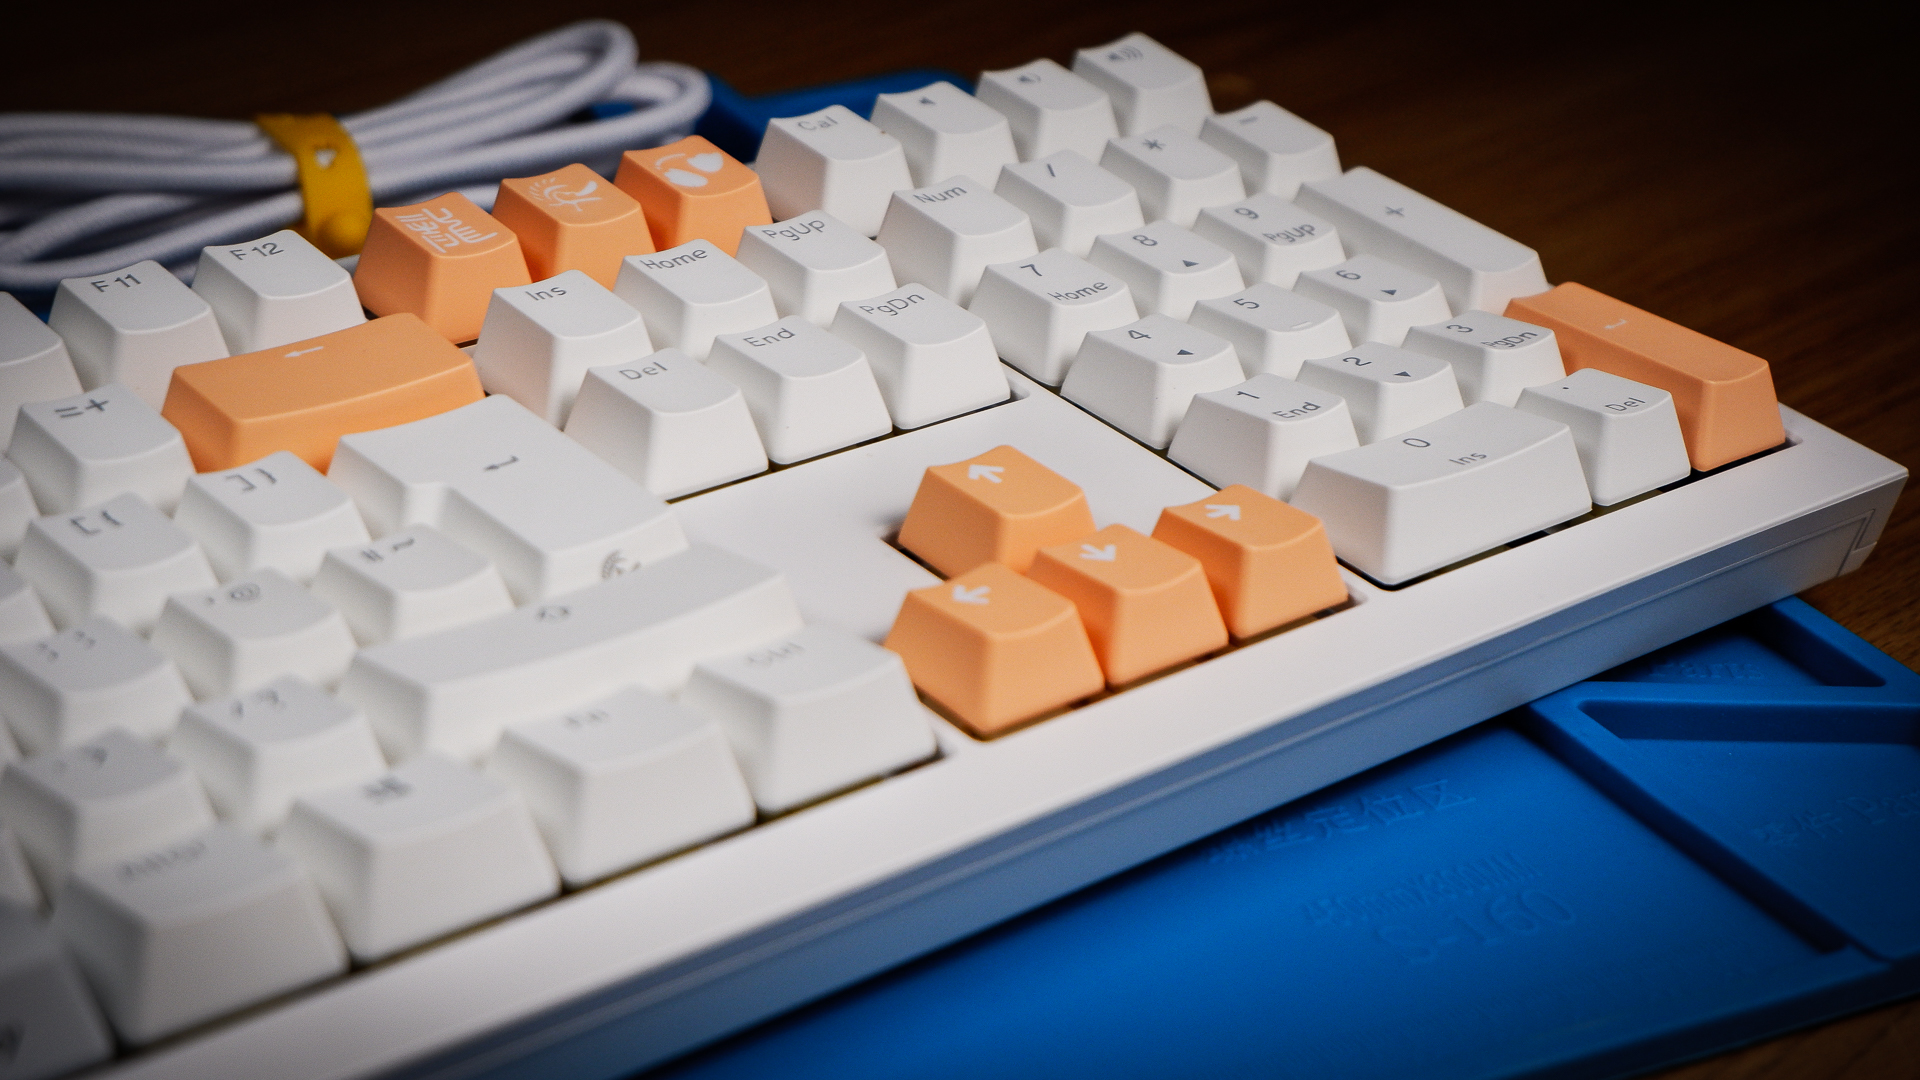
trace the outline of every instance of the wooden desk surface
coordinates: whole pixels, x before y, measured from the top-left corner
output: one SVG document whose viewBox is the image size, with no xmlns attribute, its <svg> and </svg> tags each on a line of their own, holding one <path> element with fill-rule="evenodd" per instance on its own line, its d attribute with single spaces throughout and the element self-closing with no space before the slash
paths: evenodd
<svg viewBox="0 0 1920 1080">
<path fill-rule="evenodd" d="M 216 0 L 100 9 L 45 4 L 20 19 L 0 80 L 0 108 L 159 112 L 243 118 L 262 111 L 353 111 L 379 104 L 571 17 L 611 15 L 635 29 L 643 57 L 678 60 L 718 73 L 749 94 L 918 66 L 946 66 L 969 76 L 1047 56 L 1069 63 L 1073 50 L 1142 29 L 1205 68 L 1219 109 L 1268 97 L 1334 133 L 1346 164 L 1368 164 L 1540 251 L 1551 280 L 1578 280 L 1771 360 L 1781 401 L 1914 469 L 1920 462 L 1920 223 L 1913 202 L 1914 66 L 1892 25 L 1834 5 L 1771 16 L 1745 10 L 1555 13 L 1539 4 L 1282 4 L 1268 0 L 1103 1 L 971 0 L 965 3 L 863 4 L 842 0 L 776 5 L 598 3 L 589 8 L 485 0 L 458 6 L 391 0 L 279 6 Z M 1920 1002 L 1912 999 L 1659 1074 L 1668 1080 L 1856 1080 L 1920 1075 Z M 1807 600 L 1910 667 L 1920 664 L 1920 499 L 1908 493 L 1863 570 L 1810 591 Z"/>
</svg>

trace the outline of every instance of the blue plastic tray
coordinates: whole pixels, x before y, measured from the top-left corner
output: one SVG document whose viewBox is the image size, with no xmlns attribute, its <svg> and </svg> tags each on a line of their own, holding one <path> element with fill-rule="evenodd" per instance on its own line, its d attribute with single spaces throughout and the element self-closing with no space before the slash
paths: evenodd
<svg viewBox="0 0 1920 1080">
<path fill-rule="evenodd" d="M 658 1077 L 1392 1077 L 1609 1076 L 1670 1063 L 1920 990 L 1920 678 L 1797 600 L 1788 599 L 1214 836 L 666 1067 Z"/>
</svg>

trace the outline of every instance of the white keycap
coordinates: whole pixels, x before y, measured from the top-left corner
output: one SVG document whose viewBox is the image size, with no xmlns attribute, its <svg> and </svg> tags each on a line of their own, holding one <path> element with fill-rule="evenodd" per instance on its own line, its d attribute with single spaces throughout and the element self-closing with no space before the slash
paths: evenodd
<svg viewBox="0 0 1920 1080">
<path fill-rule="evenodd" d="M 1098 158 L 1107 140 L 1119 134 L 1111 104 L 1105 92 L 1052 60 L 1043 58 L 1015 68 L 982 72 L 976 87 L 977 98 L 1006 117 L 1021 161 L 1031 162 L 1063 150 L 1074 150 L 1090 161 Z"/>
<path fill-rule="evenodd" d="M 655 351 L 640 312 L 577 268 L 533 284 L 494 290 L 478 342 L 472 352 L 473 362 L 488 393 L 507 395 L 556 426 L 563 425 L 588 367 L 632 362 Z"/>
<path fill-rule="evenodd" d="M 0 814 L 17 835 L 42 884 L 57 895 L 70 871 L 125 859 L 192 835 L 214 823 L 213 813 L 197 780 L 183 762 L 122 730 L 110 730 L 87 742 L 6 765 L 0 780 Z"/>
<path fill-rule="evenodd" d="M 904 429 L 915 428 L 1008 399 L 1008 383 L 985 322 L 934 291 L 918 284 L 909 284 L 881 295 L 842 304 L 831 327 L 833 334 L 864 351 L 895 426 Z"/>
<path fill-rule="evenodd" d="M 1132 324 L 1139 317 L 1129 287 L 1119 277 L 1061 249 L 1051 248 L 1026 261 L 988 266 L 969 309 L 988 323 L 999 356 L 1041 382 L 1058 386 L 1087 333 Z"/>
<path fill-rule="evenodd" d="M 984 185 L 957 176 L 923 188 L 894 192 L 877 240 L 887 250 L 897 281 L 923 284 L 961 305 L 968 303 L 986 265 L 1028 257 L 1038 252 L 1030 222 L 1025 214 Z"/>
<path fill-rule="evenodd" d="M 198 540 L 218 576 L 225 581 L 253 569 L 271 567 L 302 583 L 311 582 L 328 548 L 366 542 L 370 534 L 350 498 L 310 465 L 289 451 L 279 451 L 240 468 L 190 477 L 173 520 Z"/>
<path fill-rule="evenodd" d="M 744 333 L 719 336 L 707 361 L 708 368 L 740 387 L 770 460 L 780 463 L 795 462 L 888 433 L 893 427 L 872 371 L 861 350 L 796 315 Z"/>
<path fill-rule="evenodd" d="M 823 211 L 815 210 L 769 225 L 744 228 L 737 259 L 769 283 L 779 316 L 800 316 L 824 328 L 833 320 L 839 304 L 889 290 L 896 284 L 886 250 L 865 235 Z"/>
<path fill-rule="evenodd" d="M 1226 249 L 1200 238 L 1187 229 L 1167 221 L 1154 221 L 1136 231 L 1108 234 L 1098 237 L 1089 255 L 1090 261 L 1124 279 L 1132 290 L 1137 307 L 1144 312 L 1163 314 L 1184 321 L 1198 300 L 1233 294 L 1245 285 L 1233 256 Z"/>
<path fill-rule="evenodd" d="M 75 395 L 81 388 L 63 340 L 9 293 L 0 292 L 0 445 L 9 440 L 20 405 Z"/>
<path fill-rule="evenodd" d="M 1290 502 L 1322 519 L 1338 556 L 1383 584 L 1395 585 L 1588 512 L 1590 501 L 1572 436 L 1565 425 L 1484 401 L 1394 438 L 1310 461 Z"/>
<path fill-rule="evenodd" d="M 291 859 L 228 826 L 217 825 L 201 833 L 114 863 L 77 872 L 55 909 L 52 922 L 87 973 L 115 1030 L 129 1043 L 142 1044 L 212 1018 L 344 971 L 347 957 L 313 882 Z"/>
<path fill-rule="evenodd" d="M 630 365 L 590 369 L 565 430 L 568 435 L 662 498 L 673 498 L 765 471 L 769 461 L 740 388 L 678 350 L 669 348 Z"/>
<path fill-rule="evenodd" d="M 21 755 L 17 745 L 10 731 L 4 723 L 0 723 L 0 764 L 18 759 Z M 0 712 L 0 721 L 4 721 L 4 712 Z M 0 831 L 4 831 L 4 826 L 0 824 Z"/>
<path fill-rule="evenodd" d="M 904 151 L 899 141 L 840 104 L 814 113 L 769 121 L 755 162 L 772 214 L 784 219 L 813 210 L 824 210 L 867 237 L 878 232 L 892 192 L 914 186 Z"/>
<path fill-rule="evenodd" d="M 6 458 L 0 458 L 0 562 L 14 558 L 29 523 L 40 514 L 24 474 Z"/>
<path fill-rule="evenodd" d="M 1197 301 L 1187 321 L 1232 343 L 1248 378 L 1265 372 L 1293 379 L 1304 360 L 1347 349 L 1352 344 L 1340 315 L 1334 309 L 1267 282 L 1260 282 L 1234 294 Z"/>
<path fill-rule="evenodd" d="M 288 674 L 330 687 L 343 675 L 356 648 L 355 638 L 341 613 L 273 568 L 254 570 L 214 589 L 175 594 L 167 600 L 151 636 L 152 644 L 173 658 L 195 696 L 203 699 L 249 692 Z"/>
<path fill-rule="evenodd" d="M 1455 310 L 1503 311 L 1511 299 L 1547 291 L 1548 285 L 1536 252 L 1477 222 L 1370 169 L 1359 166 L 1338 177 L 1304 182 L 1294 199 L 1300 206 L 1336 224 L 1351 251 L 1378 255 L 1438 280 Z"/>
<path fill-rule="evenodd" d="M 799 614 L 784 579 L 776 572 L 716 548 L 700 546 L 665 562 L 643 568 L 604 585 L 445 632 L 366 648 L 357 656 L 341 686 L 341 698 L 364 709 L 390 759 L 401 760 L 427 749 L 470 760 L 489 751 L 506 725 L 583 707 L 632 684 L 663 694 L 678 691 L 697 660 L 750 646 L 799 628 Z"/>
<path fill-rule="evenodd" d="M 1231 387 L 1245 379 L 1231 345 L 1225 340 L 1164 315 L 1153 314 L 1125 327 L 1089 333 L 1062 386 L 1062 394 L 1148 446 L 1166 448 L 1195 394 Z"/>
<path fill-rule="evenodd" d="M 1135 32 L 1104 46 L 1078 50 L 1072 70 L 1106 92 L 1111 100 L 1122 135 L 1137 134 L 1165 124 L 1173 124 L 1192 134 L 1213 111 L 1201 68 L 1146 35 Z"/>
<path fill-rule="evenodd" d="M 1240 165 L 1250 191 L 1271 193 L 1282 199 L 1292 199 L 1302 181 L 1336 178 L 1341 172 L 1332 135 L 1265 99 L 1235 111 L 1208 117 L 1200 129 L 1200 139 L 1234 159 Z"/>
<path fill-rule="evenodd" d="M 1524 389 L 1563 378 L 1566 372 L 1553 330 L 1482 311 L 1466 311 L 1443 322 L 1411 328 L 1404 343 L 1407 348 L 1446 360 L 1452 365 L 1464 400 L 1470 404 L 1485 400 L 1512 407 Z"/>
<path fill-rule="evenodd" d="M 1451 318 L 1448 302 L 1438 283 L 1433 279 L 1371 255 L 1360 255 L 1328 268 L 1302 272 L 1293 288 L 1300 295 L 1326 303 L 1340 312 L 1351 336 L 1357 341 L 1374 341 L 1399 347 L 1412 327 Z"/>
<path fill-rule="evenodd" d="M 7 1075 L 28 1080 L 57 1077 L 111 1057 L 114 1045 L 78 970 L 59 937 L 30 912 L 0 905 L 0 1031 L 10 1032 L 11 1055 L 6 1059 Z"/>
<path fill-rule="evenodd" d="M 300 235 L 289 228 L 243 244 L 203 247 L 191 289 L 210 304 L 229 350 L 235 354 L 265 350 L 359 325 L 366 320 L 349 273 Z"/>
<path fill-rule="evenodd" d="M 103 618 L 93 618 L 75 627 L 29 643 L 0 645 L 0 708 L 23 752 L 40 753 L 81 743 L 116 727 L 149 738 L 160 738 L 173 729 L 182 709 L 192 700 L 181 674 L 167 656 L 121 626 Z"/>
<path fill-rule="evenodd" d="M 313 592 L 341 612 L 361 646 L 434 633 L 513 610 L 513 599 L 496 566 L 429 525 L 416 525 L 377 540 L 329 550 L 312 584 Z"/>
<path fill-rule="evenodd" d="M 170 593 L 213 586 L 217 579 L 195 540 L 135 494 L 126 494 L 84 510 L 36 519 L 23 540 L 15 569 L 33 585 L 57 626 L 70 627 L 92 615 L 104 615 L 139 633 L 148 633 Z"/>
<path fill-rule="evenodd" d="M 682 550 L 687 544 L 677 519 L 661 500 L 509 398 L 494 396 L 424 420 L 341 438 L 328 477 L 354 498 L 375 535 L 385 535 L 412 524 L 433 524 L 490 559 L 499 569 L 516 601 L 523 603 L 577 589 Z"/>
<path fill-rule="evenodd" d="M 1247 281 L 1268 282 L 1291 289 L 1301 271 L 1334 266 L 1347 258 L 1335 227 L 1303 211 L 1278 196 L 1262 192 L 1238 202 L 1203 209 L 1193 224 L 1194 233 L 1233 252 Z"/>
<path fill-rule="evenodd" d="M 34 640 L 54 634 L 54 627 L 38 597 L 29 584 L 4 562 L 0 562 L 0 644 L 11 644 Z"/>
<path fill-rule="evenodd" d="M 1309 458 L 1354 448 L 1358 442 L 1347 403 L 1339 395 L 1273 374 L 1259 374 L 1236 386 L 1196 395 L 1168 450 L 1168 457 L 1218 487 L 1241 483 L 1281 500 L 1291 497 Z"/>
<path fill-rule="evenodd" d="M 1364 342 L 1351 350 L 1305 361 L 1298 370 L 1297 381 L 1337 393 L 1349 403 L 1357 436 L 1363 446 L 1431 422 L 1464 407 L 1451 368 L 1446 362 L 1414 352 L 1373 342 Z"/>
<path fill-rule="evenodd" d="M 990 190 L 997 180 L 1001 166 L 1018 160 L 1007 117 L 944 80 L 912 91 L 877 95 L 872 114 L 872 123 L 901 142 L 916 186 L 924 187 L 954 176 L 963 176 Z"/>
<path fill-rule="evenodd" d="M 1192 132 L 1173 125 L 1162 125 L 1142 133 L 1110 140 L 1100 159 L 1101 167 L 1135 188 L 1148 220 L 1164 219 L 1190 228 L 1201 208 L 1234 203 L 1247 194 L 1235 161 L 1198 139 Z"/>
<path fill-rule="evenodd" d="M 10 829 L 0 826 L 0 913 L 9 908 L 37 912 L 41 909 L 44 898 L 17 838 Z M 10 738 L 0 726 L 0 737 L 9 749 L 13 746 Z M 18 759 L 16 754 L 7 754 L 3 760 L 9 761 Z"/>
<path fill-rule="evenodd" d="M 553 895 L 559 887 L 556 873 L 522 801 L 508 785 L 431 754 L 403 764 L 375 781 L 299 798 L 277 837 L 277 844 L 301 863 L 318 886 L 354 959 L 367 962 Z"/>
<path fill-rule="evenodd" d="M 910 765 L 933 754 L 935 744 L 927 712 L 918 701 L 899 656 L 858 636 L 823 625 L 813 625 L 754 649 L 699 663 L 681 701 L 717 719 L 732 745 L 755 803 L 765 812 L 778 813 Z"/>
<path fill-rule="evenodd" d="M 674 248 L 652 254 L 628 256 L 624 262 L 614 289 L 619 298 L 640 311 L 655 348 L 676 348 L 697 360 L 704 360 L 715 336 L 759 326 L 778 317 L 767 282 L 707 240 L 697 239 Z"/>
<path fill-rule="evenodd" d="M 517 724 L 507 729 L 486 770 L 515 787 L 525 801 L 565 882 L 575 887 L 753 824 L 755 806 L 721 728 L 707 717 L 645 691 L 629 688 L 586 708 L 552 719 Z"/>
<path fill-rule="evenodd" d="M 1029 216 L 1039 248 L 1061 248 L 1085 258 L 1099 234 L 1137 229 L 1145 222 L 1139 198 L 1133 187 L 1073 150 L 1062 150 L 1046 157 L 1004 167 L 994 192 Z"/>
<path fill-rule="evenodd" d="M 1545 384 L 1530 387 L 1520 393 L 1516 409 L 1569 426 L 1595 505 L 1610 506 L 1687 477 L 1691 471 L 1671 394 L 1667 391 L 1589 367 Z"/>
<path fill-rule="evenodd" d="M 23 406 L 6 455 L 23 472 L 42 513 L 53 514 L 100 502 L 129 491 L 139 495 L 165 513 L 172 513 L 194 468 L 181 434 L 146 403 L 121 384 L 109 384 L 78 395 Z"/>
<path fill-rule="evenodd" d="M 209 304 L 153 260 L 148 260 L 119 271 L 90 278 L 63 279 L 55 293 L 48 325 L 64 339 L 82 387 L 90 390 L 114 382 L 124 384 L 155 410 L 161 408 L 175 367 L 230 355 Z"/>
</svg>

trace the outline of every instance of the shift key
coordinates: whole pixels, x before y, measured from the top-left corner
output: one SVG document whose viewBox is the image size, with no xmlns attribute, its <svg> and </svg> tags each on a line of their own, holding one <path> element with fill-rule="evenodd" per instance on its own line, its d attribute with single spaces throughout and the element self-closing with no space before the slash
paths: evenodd
<svg viewBox="0 0 1920 1080">
<path fill-rule="evenodd" d="M 1768 364 L 1758 357 L 1576 283 L 1567 282 L 1545 293 L 1513 299 L 1506 308 L 1506 316 L 1547 327 L 1556 332 L 1568 372 L 1590 367 L 1661 388 L 1672 394 L 1692 469 L 1707 471 L 1781 444 L 1785 435 Z"/>
</svg>

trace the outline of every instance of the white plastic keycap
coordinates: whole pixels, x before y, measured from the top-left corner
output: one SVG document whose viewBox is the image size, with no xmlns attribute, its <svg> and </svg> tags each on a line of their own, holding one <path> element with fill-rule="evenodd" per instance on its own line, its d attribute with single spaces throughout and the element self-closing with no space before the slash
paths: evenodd
<svg viewBox="0 0 1920 1080">
<path fill-rule="evenodd" d="M 756 163 L 772 215 L 785 219 L 813 210 L 825 211 L 867 237 L 877 234 L 893 192 L 914 186 L 901 143 L 843 105 L 832 105 L 813 114 L 769 120 Z"/>
<path fill-rule="evenodd" d="M 203 699 L 245 693 L 285 675 L 295 675 L 323 686 L 333 685 L 344 672 L 356 648 L 355 637 L 339 611 L 274 569 L 254 570 L 213 589 L 175 594 L 168 599 L 150 637 L 154 645 L 173 658 L 195 696 Z"/>
<path fill-rule="evenodd" d="M 301 583 L 311 582 L 328 548 L 367 542 L 369 535 L 358 510 L 346 495 L 306 462 L 290 452 L 281 450 L 240 468 L 190 477 L 173 521 L 197 539 L 219 578 L 225 581 L 253 569 L 272 568 Z"/>
<path fill-rule="evenodd" d="M 1126 326 L 1089 333 L 1062 386 L 1060 393 L 1136 439 L 1158 449 L 1168 446 L 1194 395 L 1235 385 L 1245 379 L 1231 343 L 1162 314 L 1152 314 Z"/>
<path fill-rule="evenodd" d="M 1238 162 L 1250 191 L 1270 193 L 1282 199 L 1291 199 L 1303 181 L 1335 178 L 1341 173 L 1332 135 L 1269 101 L 1261 100 L 1236 111 L 1209 116 L 1201 127 L 1199 138 Z"/>
<path fill-rule="evenodd" d="M 1098 158 L 1106 142 L 1119 134 L 1111 104 L 1105 92 L 1052 60 L 1043 58 L 1018 67 L 982 73 L 976 87 L 977 98 L 1006 117 L 1021 161 L 1031 162 L 1063 150 L 1075 151 L 1090 161 Z"/>
<path fill-rule="evenodd" d="M 1572 436 L 1566 425 L 1484 401 L 1382 442 L 1311 459 L 1291 500 L 1293 505 L 1321 518 L 1337 554 L 1346 562 L 1384 584 L 1396 585 L 1586 513 L 1591 505 Z"/>
<path fill-rule="evenodd" d="M 429 525 L 415 525 L 377 540 L 329 550 L 312 584 L 313 592 L 340 611 L 362 646 L 441 631 L 512 610 L 514 602 L 496 566 Z"/>
<path fill-rule="evenodd" d="M 412 524 L 433 524 L 490 559 L 499 569 L 516 601 L 523 603 L 577 589 L 682 550 L 687 544 L 677 519 L 655 495 L 509 398 L 497 395 L 433 417 L 381 430 L 341 437 L 328 476 L 354 498 L 375 535 L 385 535 Z"/>
<path fill-rule="evenodd" d="M 589 369 L 565 430 L 568 435 L 662 498 L 673 498 L 765 471 L 769 461 L 745 399 L 738 386 L 679 351 L 669 348 L 629 365 Z"/>
<path fill-rule="evenodd" d="M 1349 348 L 1352 344 L 1340 315 L 1330 307 L 1298 295 L 1272 283 L 1259 282 L 1239 292 L 1196 302 L 1189 318 L 1190 324 L 1231 341 L 1248 378 L 1267 372 L 1289 378 L 1296 376 L 1303 361 Z"/>
<path fill-rule="evenodd" d="M 0 1031 L 8 1032 L 11 1051 L 5 1062 L 6 1076 L 29 1080 L 58 1077 L 108 1058 L 114 1051 L 113 1041 L 70 954 L 55 932 L 29 910 L 0 903 Z"/>
<path fill-rule="evenodd" d="M 174 728 L 181 710 L 193 700 L 181 675 L 169 657 L 121 626 L 104 618 L 93 618 L 77 626 L 34 641 L 0 646 L 0 710 L 24 753 L 42 753 L 81 743 L 117 728 L 148 738 L 161 738 Z"/>
<path fill-rule="evenodd" d="M 1122 135 L 1136 134 L 1170 123 L 1190 133 L 1197 132 L 1212 109 L 1202 69 L 1146 35 L 1135 32 L 1104 46 L 1078 50 L 1072 70 L 1109 95 Z"/>
<path fill-rule="evenodd" d="M 17 411 L 21 405 L 75 395 L 81 388 L 63 340 L 8 292 L 0 292 L 0 445 L 10 439 Z"/>
<path fill-rule="evenodd" d="M 1470 404 L 1484 401 L 1513 406 L 1525 388 L 1559 380 L 1567 374 L 1553 330 L 1483 311 L 1466 311 L 1445 321 L 1410 329 L 1404 344 L 1409 349 L 1446 360 L 1452 365 L 1464 399 Z"/>
<path fill-rule="evenodd" d="M 1260 374 L 1232 387 L 1195 395 L 1168 449 L 1168 457 L 1220 488 L 1239 482 L 1278 499 L 1290 498 L 1309 459 L 1359 446 L 1348 404 L 1339 395 L 1274 374 Z"/>
<path fill-rule="evenodd" d="M 1369 168 L 1356 167 L 1337 177 L 1304 182 L 1294 200 L 1304 208 L 1336 224 L 1351 251 L 1378 255 L 1438 280 L 1455 310 L 1503 311 L 1511 299 L 1543 292 L 1549 289 L 1537 252 Z"/>
<path fill-rule="evenodd" d="M 9 909 L 23 909 L 29 912 L 37 912 L 42 908 L 44 898 L 17 838 L 10 829 L 0 826 L 0 912 Z M 0 743 L 4 743 L 5 750 L 0 750 L 0 764 L 17 759 L 17 753 L 13 752 L 11 737 L 4 734 L 4 726 L 0 726 Z"/>
<path fill-rule="evenodd" d="M 1449 303 L 1436 280 L 1375 256 L 1362 254 L 1328 268 L 1301 272 L 1293 288 L 1298 294 L 1325 303 L 1340 312 L 1353 339 L 1400 346 L 1412 327 L 1450 318 Z"/>
<path fill-rule="evenodd" d="M 11 644 L 42 638 L 54 633 L 54 627 L 38 597 L 29 584 L 4 562 L 0 562 L 0 644 Z"/>
<path fill-rule="evenodd" d="M 16 570 L 33 585 L 57 626 L 70 627 L 92 615 L 105 615 L 142 634 L 150 630 L 170 593 L 213 586 L 217 579 L 195 540 L 137 495 L 127 494 L 86 509 L 37 519 L 29 528 L 16 561 Z"/>
<path fill-rule="evenodd" d="M 946 81 L 939 81 L 916 90 L 876 96 L 871 122 L 901 142 L 916 186 L 927 186 L 957 175 L 991 190 L 1003 165 L 1018 161 L 1007 117 Z"/>
<path fill-rule="evenodd" d="M 32 520 L 40 514 L 24 474 L 6 458 L 0 457 L 0 561 L 11 560 L 17 553 L 19 544 Z"/>
<path fill-rule="evenodd" d="M 784 465 L 889 433 L 893 426 L 870 367 L 862 351 L 804 318 L 792 316 L 748 332 L 718 337 L 706 365 L 741 389 L 769 458 Z"/>
<path fill-rule="evenodd" d="M 1338 394 L 1349 403 L 1359 442 L 1366 445 L 1435 420 L 1464 407 L 1450 365 L 1429 356 L 1373 342 L 1365 342 L 1348 351 L 1304 361 L 1299 370 L 1297 381 Z"/>
<path fill-rule="evenodd" d="M 1347 258 L 1337 231 L 1331 224 L 1303 211 L 1278 196 L 1263 191 L 1238 202 L 1202 209 L 1193 225 L 1193 232 L 1233 252 L 1246 279 L 1291 288 L 1301 271 L 1334 266 Z"/>
<path fill-rule="evenodd" d="M 508 785 L 432 754 L 404 763 L 376 780 L 299 798 L 275 841 L 305 868 L 319 888 L 354 959 L 368 962 L 552 895 L 559 889 L 557 875 L 523 803 Z"/>
<path fill-rule="evenodd" d="M 52 920 L 97 989 L 108 1018 L 122 1038 L 137 1045 L 344 971 L 347 957 L 313 882 L 286 856 L 228 826 L 217 825 L 197 834 L 113 863 L 77 871 L 57 905 Z"/>
<path fill-rule="evenodd" d="M 877 239 L 887 250 L 897 281 L 923 284 L 961 305 L 968 303 L 986 265 L 1028 257 L 1038 252 L 1033 231 L 1026 214 L 992 192 L 991 186 L 956 176 L 928 186 L 894 192 Z"/>
<path fill-rule="evenodd" d="M 823 211 L 815 210 L 769 225 L 744 228 L 737 257 L 742 264 L 768 281 L 779 316 L 798 316 L 823 327 L 831 323 L 840 303 L 891 290 L 896 284 L 886 250 L 865 235 Z"/>
<path fill-rule="evenodd" d="M 1164 219 L 1182 226 L 1191 226 L 1202 208 L 1237 202 L 1247 194 L 1238 167 L 1232 159 L 1200 140 L 1188 129 L 1167 123 L 1138 134 L 1111 139 L 1100 158 L 1101 167 L 1134 187 L 1148 220 Z"/>
<path fill-rule="evenodd" d="M 663 694 L 678 691 L 697 660 L 746 647 L 799 628 L 798 610 L 780 574 L 717 548 L 698 546 L 683 554 L 594 588 L 445 632 L 362 649 L 339 689 L 342 698 L 364 710 L 390 758 L 399 761 L 426 749 L 469 760 L 489 752 L 504 726 L 586 706 L 626 686 L 637 685 Z"/>
<path fill-rule="evenodd" d="M 564 880 L 575 887 L 750 825 L 755 819 L 754 804 L 722 730 L 712 719 L 641 689 L 629 688 L 587 707 L 558 717 L 508 727 L 486 769 L 517 789 L 527 805 Z"/>
<path fill-rule="evenodd" d="M 1127 281 L 1139 310 L 1185 320 L 1198 300 L 1229 295 L 1242 289 L 1245 283 L 1231 252 L 1170 221 L 1154 221 L 1135 231 L 1098 236 L 1089 255 L 1090 261 Z"/>
<path fill-rule="evenodd" d="M 7 455 L 22 472 L 42 513 L 59 513 L 131 492 L 141 496 L 165 513 L 172 513 L 194 468 L 180 432 L 125 386 L 109 384 L 77 395 L 30 404 L 20 410 Z"/>
<path fill-rule="evenodd" d="M 834 335 L 864 351 L 895 427 L 910 429 L 1006 400 L 1010 391 L 986 322 L 934 291 L 915 283 L 875 296 L 842 304 L 831 328 Z"/>
<path fill-rule="evenodd" d="M 564 424 L 587 368 L 635 361 L 655 351 L 640 312 L 576 268 L 531 285 L 495 289 L 472 357 L 486 391 L 511 397 L 556 427 Z"/>
<path fill-rule="evenodd" d="M 244 244 L 203 247 L 191 289 L 210 305 L 229 350 L 235 355 L 269 349 L 355 326 L 366 321 L 350 273 L 293 230 L 285 229 Z"/>
<path fill-rule="evenodd" d="M 202 788 L 184 763 L 122 730 L 110 730 L 84 743 L 7 764 L 0 780 L 0 814 L 15 832 L 38 876 L 57 895 L 71 871 L 128 858 L 190 836 L 215 822 Z"/>
<path fill-rule="evenodd" d="M 1587 368 L 1521 392 L 1515 408 L 1569 426 L 1595 505 L 1610 506 L 1687 477 L 1691 470 L 1672 397 L 1667 391 L 1594 368 Z"/>
<path fill-rule="evenodd" d="M 969 309 L 987 322 L 1000 356 L 1044 384 L 1059 385 L 1087 332 L 1124 326 L 1139 318 L 1130 290 L 1121 278 L 1063 250 L 1053 247 L 1026 261 L 988 266 Z"/>
<path fill-rule="evenodd" d="M 778 317 L 768 283 L 710 242 L 700 238 L 665 251 L 626 257 L 615 285 L 616 296 L 640 311 L 654 348 L 676 348 L 697 360 L 704 360 L 716 336 L 760 326 Z"/>
<path fill-rule="evenodd" d="M 1137 229 L 1145 222 L 1139 198 L 1133 187 L 1074 150 L 1060 150 L 1046 157 L 1004 167 L 994 192 L 1029 216 L 1038 246 L 1043 249 L 1058 247 L 1085 258 L 1098 235 Z"/>
<path fill-rule="evenodd" d="M 814 625 L 753 649 L 699 663 L 682 697 L 683 703 L 717 718 L 732 745 L 756 805 L 775 814 L 904 767 L 931 755 L 936 747 L 928 714 L 916 697 L 899 656 L 860 637 L 823 625 Z"/>
<path fill-rule="evenodd" d="M 112 382 L 124 384 L 155 410 L 163 405 L 174 367 L 228 356 L 229 352 L 213 312 L 207 302 L 153 260 L 147 260 L 120 271 L 95 277 L 63 279 L 55 292 L 48 325 L 64 339 L 82 387 L 90 390 Z"/>
</svg>

